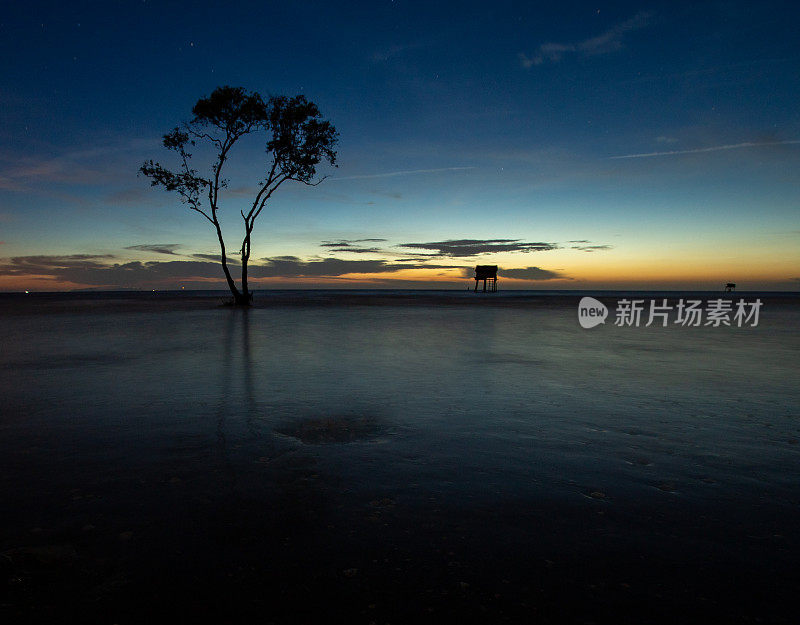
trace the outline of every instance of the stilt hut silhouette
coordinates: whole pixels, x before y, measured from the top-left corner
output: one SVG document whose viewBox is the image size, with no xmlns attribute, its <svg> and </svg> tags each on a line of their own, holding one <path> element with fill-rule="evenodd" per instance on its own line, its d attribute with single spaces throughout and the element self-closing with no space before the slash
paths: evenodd
<svg viewBox="0 0 800 625">
<path fill-rule="evenodd" d="M 478 265 L 475 270 L 475 286 L 474 291 L 477 292 L 479 281 L 483 280 L 483 292 L 497 292 L 497 279 L 498 266 L 482 266 Z M 487 290 L 487 282 L 489 283 Z"/>
<path fill-rule="evenodd" d="M 736 284 L 734 283 L 727 283 L 725 287 L 725 292 L 731 292 L 735 290 L 736 286 Z"/>
</svg>

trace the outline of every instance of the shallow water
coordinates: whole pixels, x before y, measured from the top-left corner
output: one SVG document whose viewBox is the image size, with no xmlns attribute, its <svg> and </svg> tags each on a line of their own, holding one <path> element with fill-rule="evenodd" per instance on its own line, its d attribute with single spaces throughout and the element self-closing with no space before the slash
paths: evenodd
<svg viewBox="0 0 800 625">
<path fill-rule="evenodd" d="M 610 323 L 585 331 L 577 323 L 575 298 L 553 296 L 497 298 L 426 294 L 379 298 L 369 294 L 296 293 L 286 298 L 264 298 L 248 312 L 218 306 L 218 298 L 55 296 L 32 303 L 6 297 L 2 302 L 0 453 L 5 467 L 0 485 L 6 512 L 1 550 L 68 543 L 97 570 L 87 584 L 111 606 L 124 601 L 129 588 L 141 589 L 143 573 L 163 562 L 166 570 L 241 571 L 249 550 L 269 552 L 284 569 L 294 566 L 336 582 L 385 616 L 399 609 L 383 581 L 388 575 L 379 558 L 390 545 L 427 585 L 439 585 L 512 620 L 535 604 L 534 581 L 571 588 L 575 602 L 620 607 L 633 586 L 638 602 L 673 593 L 676 571 L 735 571 L 744 587 L 761 589 L 748 610 L 713 603 L 731 619 L 761 615 L 783 619 L 783 600 L 798 589 L 786 577 L 800 543 L 792 531 L 800 517 L 800 385 L 800 305 L 792 298 L 767 299 L 757 328 L 619 328 Z M 26 615 L 56 581 L 35 572 L 22 573 L 24 594 L 10 584 L 6 604 Z M 292 565 L 276 555 L 288 539 L 306 542 Z M 233 523 L 247 544 L 219 541 Z M 109 575 L 122 580 L 121 590 L 97 590 Z M 603 600 L 594 595 L 605 583 L 614 589 Z M 258 570 L 242 583 L 277 573 Z M 651 579 L 636 586 L 646 569 Z M 493 592 L 506 576 L 504 592 Z"/>
</svg>

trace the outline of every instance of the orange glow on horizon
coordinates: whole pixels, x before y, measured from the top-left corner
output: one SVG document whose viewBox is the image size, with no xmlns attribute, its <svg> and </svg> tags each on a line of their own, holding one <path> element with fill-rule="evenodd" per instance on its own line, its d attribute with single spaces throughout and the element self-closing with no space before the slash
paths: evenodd
<svg viewBox="0 0 800 625">
<path fill-rule="evenodd" d="M 656 260 L 628 262 L 613 261 L 585 262 L 578 268 L 564 268 L 556 270 L 564 277 L 548 280 L 527 280 L 503 277 L 503 269 L 520 268 L 500 264 L 499 288 L 524 289 L 589 289 L 594 288 L 645 289 L 713 289 L 729 281 L 755 285 L 757 290 L 771 285 L 784 290 L 798 290 L 800 282 L 795 279 L 799 272 L 789 259 L 754 266 L 743 262 L 702 265 L 699 270 L 697 264 L 686 261 L 667 264 Z M 250 278 L 250 288 L 334 288 L 365 287 L 390 288 L 395 281 L 400 288 L 409 283 L 429 284 L 431 289 L 440 285 L 449 288 L 474 284 L 470 270 L 466 277 L 461 266 L 450 269 L 413 269 L 376 273 L 352 273 L 339 276 L 309 276 Z M 220 269 L 220 278 L 199 277 L 171 278 L 154 282 L 126 285 L 97 285 L 57 280 L 53 275 L 20 275 L 0 276 L 0 291 L 66 291 L 87 289 L 100 290 L 132 289 L 139 290 L 168 290 L 227 289 Z M 234 279 L 238 282 L 238 277 L 234 271 Z"/>
</svg>

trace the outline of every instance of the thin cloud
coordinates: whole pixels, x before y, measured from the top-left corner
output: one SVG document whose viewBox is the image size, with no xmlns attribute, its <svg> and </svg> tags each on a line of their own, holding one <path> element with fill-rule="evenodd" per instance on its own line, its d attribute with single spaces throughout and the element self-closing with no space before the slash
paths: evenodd
<svg viewBox="0 0 800 625">
<path fill-rule="evenodd" d="M 452 240 L 422 243 L 408 243 L 400 244 L 399 247 L 426 250 L 433 250 L 433 256 L 456 257 L 471 257 L 483 254 L 505 252 L 526 252 L 547 251 L 557 249 L 557 245 L 553 243 L 541 242 L 524 242 L 518 239 L 490 239 L 484 240 L 464 239 L 462 240 Z"/>
<path fill-rule="evenodd" d="M 15 158 L 9 167 L 0 168 L 0 189 L 13 190 L 17 191 L 37 188 L 41 183 L 94 184 L 119 178 L 118 160 L 126 158 L 130 154 L 155 145 L 152 140 L 132 139 L 118 144 L 85 149 L 73 150 L 51 157 Z"/>
<path fill-rule="evenodd" d="M 508 278 L 535 281 L 539 281 L 559 279 L 565 279 L 564 275 L 556 271 L 543 269 L 538 267 L 532 266 L 532 267 L 509 269 L 499 269 L 500 276 Z"/>
<path fill-rule="evenodd" d="M 408 170 L 402 170 L 393 172 L 389 172 L 377 174 L 369 174 L 340 177 L 333 177 L 328 180 L 333 181 L 384 178 L 401 176 L 444 172 L 469 170 L 477 168 L 473 166 L 464 166 L 462 167 L 454 167 Z"/>
<path fill-rule="evenodd" d="M 335 246 L 338 248 L 332 251 L 362 254 L 367 253 L 384 253 L 380 248 L 372 247 L 362 247 L 362 248 L 346 245 L 344 246 Z"/>
<path fill-rule="evenodd" d="M 800 144 L 800 140 L 786 140 L 784 141 L 760 142 L 746 142 L 735 144 L 731 144 L 684 150 L 665 151 L 622 155 L 608 157 L 609 160 L 643 158 L 689 154 L 714 152 L 719 151 L 758 147 L 782 145 L 793 145 Z"/>
<path fill-rule="evenodd" d="M 329 240 L 323 240 L 321 244 L 324 247 L 345 247 L 355 243 L 380 242 L 385 242 L 388 240 L 384 238 L 365 238 L 363 239 L 349 240 L 345 239 Z"/>
<path fill-rule="evenodd" d="M 571 250 L 572 249 L 588 252 L 603 251 L 613 249 L 612 245 L 603 244 L 601 245 L 584 245 L 572 246 Z"/>
<path fill-rule="evenodd" d="M 123 249 L 130 250 L 159 253 L 160 254 L 175 255 L 175 250 L 182 246 L 179 244 L 141 244 L 126 247 Z"/>
<path fill-rule="evenodd" d="M 533 55 L 529 56 L 521 52 L 518 55 L 521 65 L 526 69 L 548 63 L 556 63 L 560 61 L 566 56 L 572 54 L 591 56 L 604 54 L 623 48 L 622 40 L 625 34 L 643 28 L 649 24 L 651 15 L 645 12 L 640 12 L 631 18 L 611 28 L 597 36 L 575 43 L 560 43 L 550 42 L 541 44 Z"/>
<path fill-rule="evenodd" d="M 203 260 L 214 261 L 219 262 L 221 258 L 219 254 L 210 254 L 196 253 L 191 255 L 191 257 L 196 258 Z M 228 264 L 240 264 L 239 260 L 235 258 L 227 257 L 226 260 Z"/>
<path fill-rule="evenodd" d="M 586 40 L 577 44 L 578 50 L 588 54 L 603 54 L 622 48 L 622 39 L 625 34 L 643 28 L 649 24 L 651 15 L 646 12 L 640 12 L 631 18 L 615 26 L 598 36 Z"/>
<path fill-rule="evenodd" d="M 325 247 L 337 252 L 360 253 L 384 253 L 384 251 L 377 247 L 369 247 L 354 245 L 358 243 L 377 242 L 385 242 L 387 239 L 373 238 L 368 239 L 346 240 L 337 240 L 333 241 L 327 240 L 320 243 L 321 247 Z"/>
</svg>

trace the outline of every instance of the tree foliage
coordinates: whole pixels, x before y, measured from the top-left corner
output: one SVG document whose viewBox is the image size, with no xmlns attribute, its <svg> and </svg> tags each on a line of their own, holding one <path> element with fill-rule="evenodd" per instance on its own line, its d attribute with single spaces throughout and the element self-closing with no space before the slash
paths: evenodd
<svg viewBox="0 0 800 625">
<path fill-rule="evenodd" d="M 251 248 L 251 237 L 255 222 L 275 191 L 287 180 L 310 185 L 319 184 L 324 178 L 315 180 L 318 165 L 326 163 L 336 167 L 338 133 L 330 121 L 324 120 L 317 106 L 302 96 L 272 96 L 265 100 L 260 94 L 238 87 L 222 86 L 197 102 L 192 109 L 193 118 L 163 136 L 163 147 L 177 154 L 178 167 L 170 169 L 151 159 L 140 167 L 140 173 L 149 178 L 152 185 L 177 193 L 184 204 L 207 219 L 215 228 L 220 245 L 222 269 L 236 304 L 248 304 L 251 300 L 247 279 L 247 271 Z M 227 185 L 223 172 L 235 143 L 249 134 L 262 134 L 265 140 L 266 162 L 251 204 L 240 212 L 245 227 L 240 252 L 242 264 L 241 292 L 233 279 L 227 263 L 225 244 L 219 220 L 220 193 Z M 212 147 L 216 156 L 208 171 L 202 172 L 192 167 L 192 150 L 201 143 Z"/>
</svg>

